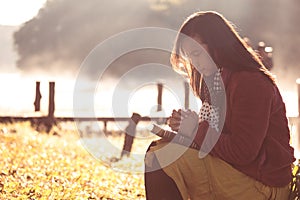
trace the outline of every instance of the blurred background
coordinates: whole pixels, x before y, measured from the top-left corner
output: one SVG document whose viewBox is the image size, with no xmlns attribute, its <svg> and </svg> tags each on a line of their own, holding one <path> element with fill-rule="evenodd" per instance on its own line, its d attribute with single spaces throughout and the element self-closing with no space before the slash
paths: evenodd
<svg viewBox="0 0 300 200">
<path fill-rule="evenodd" d="M 117 33 L 135 28 L 151 26 L 168 28 L 177 30 L 188 15 L 196 11 L 213 10 L 221 13 L 236 25 L 239 32 L 242 36 L 250 39 L 250 43 L 255 49 L 262 40 L 267 47 L 271 47 L 273 58 L 273 66 L 271 70 L 278 78 L 279 86 L 286 104 L 288 116 L 298 116 L 297 90 L 296 79 L 300 77 L 300 30 L 299 26 L 300 0 L 267 0 L 263 1 L 253 0 L 229 0 L 225 1 L 213 0 L 124 0 L 120 1 L 102 0 L 25 0 L 0 0 L 0 90 L 1 94 L 0 107 L 0 115 L 19 116 L 24 116 L 47 113 L 48 99 L 48 81 L 56 81 L 55 101 L 56 105 L 55 116 L 72 116 L 72 110 L 74 82 L 81 64 L 90 51 L 98 44 Z M 101 84 L 105 86 L 102 90 L 96 92 L 100 97 L 95 106 L 100 116 L 111 116 L 112 83 L 116 82 L 124 73 L 138 65 L 153 62 L 169 65 L 169 53 L 148 50 L 129 53 L 117 60 L 113 65 L 117 66 L 107 71 Z M 146 116 L 156 103 L 156 85 L 148 86 L 137 91 L 131 99 L 131 105 L 137 105 L 129 111 L 137 111 Z M 35 81 L 41 81 L 41 109 L 40 113 L 34 113 Z M 184 94 L 183 83 L 176 81 L 171 73 L 164 78 L 173 82 Z M 173 108 L 180 107 L 180 103 L 172 104 L 163 103 L 167 115 Z M 97 81 L 88 78 L 92 71 L 86 72 L 87 83 L 82 92 L 95 92 L 89 90 L 89 82 Z M 165 90 L 163 101 L 168 102 L 172 101 L 172 91 Z M 136 82 L 141 76 L 135 76 L 129 81 Z M 155 77 L 156 73 L 148 75 Z"/>
<path fill-rule="evenodd" d="M 110 122 L 103 120 L 100 124 L 93 121 L 86 121 L 75 124 L 68 122 L 54 125 L 54 119 L 68 117 L 73 120 L 74 115 L 73 110 L 75 85 L 78 74 L 84 60 L 95 47 L 115 35 L 135 28 L 152 27 L 160 27 L 177 31 L 184 20 L 193 12 L 211 10 L 219 12 L 236 25 L 237 29 L 241 36 L 247 38 L 248 43 L 265 57 L 267 64 L 278 79 L 278 85 L 286 105 L 291 133 L 291 143 L 295 150 L 295 156 L 300 160 L 300 119 L 298 111 L 298 90 L 296 81 L 300 76 L 300 28 L 299 24 L 300 0 L 130 0 L 0 0 L 0 134 L 1 138 L 0 149 L 1 175 L 0 190 L 2 199 L 11 199 L 21 195 L 31 199 L 44 197 L 48 199 L 70 199 L 77 197 L 87 199 L 103 198 L 108 199 L 145 199 L 143 174 L 119 173 L 115 172 L 144 172 L 144 155 L 149 145 L 157 136 L 151 134 L 148 128 L 152 121 L 141 121 L 136 128 L 136 134 L 131 133 L 132 138 L 130 145 L 126 142 L 126 130 L 130 124 L 125 120 L 116 123 L 114 117 L 130 117 L 134 111 L 142 116 L 159 117 L 165 117 L 170 115 L 173 109 L 183 108 L 186 95 L 183 78 L 171 70 L 169 60 L 170 52 L 154 49 L 145 49 L 129 52 L 119 57 L 108 66 L 102 66 L 98 63 L 84 71 L 84 78 L 75 94 L 83 102 L 80 113 L 85 117 L 91 117 L 91 106 L 96 117 L 110 118 Z M 40 120 L 23 123 L 6 124 L 3 115 L 18 118 L 30 117 Z M 162 110 L 158 111 L 158 99 L 159 88 L 157 83 L 162 83 Z M 40 83 L 40 108 L 35 112 L 34 102 L 39 99 L 36 82 Z M 122 158 L 122 147 L 131 150 L 131 156 Z M 50 96 L 49 82 L 55 82 L 55 92 Z M 95 72 L 106 68 L 100 80 L 95 77 Z M 190 108 L 195 100 L 191 91 L 189 92 Z M 98 160 L 104 161 L 99 164 L 90 159 L 91 155 Z M 119 113 L 112 112 L 114 106 L 119 110 L 126 110 Z M 150 70 L 139 71 L 139 65 Z M 89 101 L 93 96 L 95 102 Z M 48 135 L 38 133 L 48 132 Z"/>
</svg>

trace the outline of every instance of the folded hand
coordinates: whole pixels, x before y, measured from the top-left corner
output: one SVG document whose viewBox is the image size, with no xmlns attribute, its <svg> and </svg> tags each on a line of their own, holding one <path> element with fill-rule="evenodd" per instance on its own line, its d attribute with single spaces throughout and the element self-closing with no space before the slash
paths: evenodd
<svg viewBox="0 0 300 200">
<path fill-rule="evenodd" d="M 190 110 L 184 111 L 180 109 L 181 110 L 175 111 L 177 110 L 173 110 L 172 114 L 169 119 L 168 121 L 168 125 L 170 126 L 173 131 L 177 131 L 178 133 L 189 137 L 192 138 L 194 137 L 197 130 L 199 121 L 199 117 L 197 113 L 193 111 Z"/>
</svg>

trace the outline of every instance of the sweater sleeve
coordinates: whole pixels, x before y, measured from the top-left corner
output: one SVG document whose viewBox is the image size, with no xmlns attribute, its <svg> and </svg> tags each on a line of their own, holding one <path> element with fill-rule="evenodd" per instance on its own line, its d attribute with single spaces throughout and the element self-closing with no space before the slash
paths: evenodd
<svg viewBox="0 0 300 200">
<path fill-rule="evenodd" d="M 269 124 L 273 95 L 274 95 L 273 86 L 266 78 L 261 75 L 249 74 L 239 74 L 239 76 L 234 78 L 234 84 L 228 89 L 232 91 L 227 100 L 227 110 L 230 109 L 230 115 L 225 117 L 230 117 L 227 126 L 228 126 L 220 135 L 210 128 L 208 128 L 208 133 L 215 142 L 208 141 L 209 145 L 213 145 L 211 153 L 230 163 L 240 165 L 246 165 L 252 162 L 258 155 L 266 135 Z M 195 139 L 202 143 L 205 137 L 207 138 L 206 132 L 200 125 Z"/>
</svg>

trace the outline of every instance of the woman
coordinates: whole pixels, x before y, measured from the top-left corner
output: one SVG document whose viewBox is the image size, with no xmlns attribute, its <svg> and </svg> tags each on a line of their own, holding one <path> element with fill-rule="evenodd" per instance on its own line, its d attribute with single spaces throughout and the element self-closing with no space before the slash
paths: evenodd
<svg viewBox="0 0 300 200">
<path fill-rule="evenodd" d="M 147 152 L 145 160 L 145 183 L 147 199 L 215 199 L 219 200 L 234 199 L 242 200 L 257 199 L 288 199 L 291 176 L 291 165 L 295 159 L 293 153 L 293 149 L 289 143 L 290 139 L 285 107 L 274 79 L 255 53 L 240 37 L 231 23 L 218 13 L 209 11 L 194 13 L 184 22 L 179 31 L 171 58 L 171 63 L 175 70 L 186 75 L 195 94 L 202 102 L 199 116 L 194 112 L 173 111 L 169 121 L 169 126 L 180 135 L 190 139 L 199 147 L 200 151 L 194 148 L 187 148 L 174 162 L 162 165 L 162 161 L 169 157 L 156 154 L 157 150 L 165 147 L 167 142 L 161 141 L 152 143 Z M 181 144 L 171 144 L 177 148 L 181 148 Z"/>
</svg>

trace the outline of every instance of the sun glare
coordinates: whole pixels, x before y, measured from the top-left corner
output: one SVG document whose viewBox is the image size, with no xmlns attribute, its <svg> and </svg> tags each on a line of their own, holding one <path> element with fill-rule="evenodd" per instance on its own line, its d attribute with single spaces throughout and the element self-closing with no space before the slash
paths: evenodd
<svg viewBox="0 0 300 200">
<path fill-rule="evenodd" d="M 38 12 L 41 7 L 45 4 L 46 0 L 25 0 L 27 1 L 21 0 L 0 0 L 0 25 L 4 25 L 17 26 L 33 18 Z"/>
</svg>

